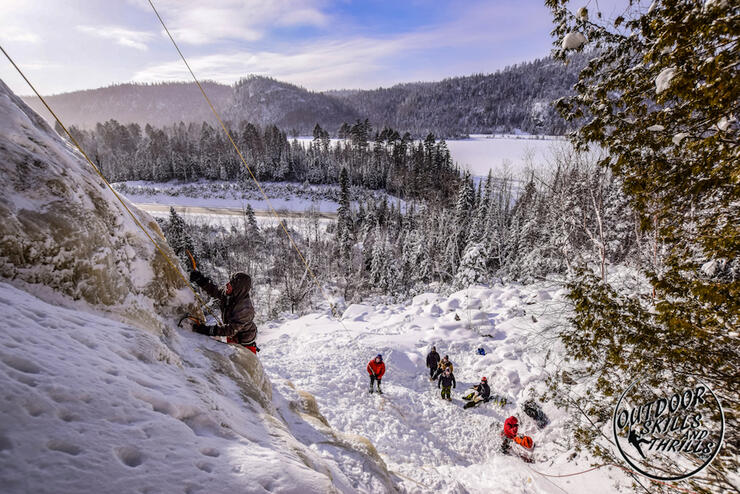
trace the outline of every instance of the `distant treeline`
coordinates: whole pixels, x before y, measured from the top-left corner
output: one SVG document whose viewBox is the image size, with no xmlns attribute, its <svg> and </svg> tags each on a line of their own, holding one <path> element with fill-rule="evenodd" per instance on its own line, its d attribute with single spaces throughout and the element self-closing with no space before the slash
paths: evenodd
<svg viewBox="0 0 740 494">
<path fill-rule="evenodd" d="M 286 221 L 291 234 L 322 284 L 342 288 L 348 302 L 357 301 L 373 293 L 401 298 L 442 287 L 463 288 L 476 283 L 487 283 L 500 278 L 530 281 L 553 273 L 572 274 L 582 265 L 606 266 L 627 262 L 638 264 L 651 262 L 640 253 L 652 250 L 651 239 L 642 236 L 618 180 L 596 165 L 595 158 L 565 149 L 554 156 L 556 168 L 544 175 L 529 175 L 522 188 L 510 178 L 489 177 L 477 187 L 469 175 L 458 181 L 451 201 L 411 201 L 403 207 L 383 197 L 358 201 L 351 194 L 347 171 L 340 172 L 340 206 L 337 220 L 326 233 L 319 225 L 318 216 Z M 301 312 L 322 297 L 279 226 L 259 226 L 248 206 L 242 228 L 216 225 L 188 225 L 172 211 L 170 220 L 161 222 L 169 242 L 187 266 L 186 249 L 196 252 L 206 270 L 224 282 L 233 270 L 245 270 L 254 278 L 258 303 L 264 318 L 275 318 L 281 311 Z"/>
<path fill-rule="evenodd" d="M 263 128 L 248 122 L 242 122 L 230 130 L 247 163 L 260 181 L 286 181 L 316 184 L 338 184 L 340 169 L 347 168 L 350 184 L 372 190 L 382 190 L 402 198 L 445 200 L 453 195 L 460 177 L 444 140 L 437 140 L 431 133 L 421 142 L 414 141 L 409 133 L 401 135 L 395 130 L 386 128 L 375 131 L 367 120 L 343 125 L 347 140 L 331 145 L 328 131 L 315 124 L 314 140 L 307 145 L 289 140 L 286 134 L 272 124 Z M 123 125 L 114 120 L 96 124 L 94 130 L 83 130 L 73 127 L 69 130 L 100 168 L 108 180 L 112 182 L 138 180 L 156 181 L 209 179 L 239 181 L 251 188 L 251 177 L 222 131 L 205 122 L 199 125 L 182 123 L 160 128 L 147 125 L 142 129 L 138 124 Z"/>
</svg>

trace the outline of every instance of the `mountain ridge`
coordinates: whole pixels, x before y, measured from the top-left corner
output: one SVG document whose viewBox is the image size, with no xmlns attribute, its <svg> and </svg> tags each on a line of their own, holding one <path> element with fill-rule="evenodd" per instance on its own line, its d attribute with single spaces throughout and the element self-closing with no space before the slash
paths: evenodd
<svg viewBox="0 0 740 494">
<path fill-rule="evenodd" d="M 211 81 L 203 82 L 204 89 L 218 111 L 231 122 L 247 121 L 264 126 L 273 124 L 294 135 L 310 134 L 317 123 L 335 136 L 341 124 L 367 119 L 376 128 L 391 127 L 420 137 L 432 132 L 439 136 L 453 137 L 475 133 L 499 133 L 519 130 L 534 134 L 562 134 L 568 130 L 551 103 L 570 91 L 585 60 L 584 55 L 574 63 L 565 66 L 549 58 L 520 63 L 492 73 L 451 77 L 432 82 L 406 82 L 370 90 L 350 89 L 312 91 L 297 85 L 258 75 L 249 75 L 230 86 Z M 180 122 L 216 122 L 195 84 L 187 82 L 165 82 L 150 84 L 124 83 L 101 88 L 57 94 L 47 97 L 49 103 L 67 124 L 86 129 L 113 118 L 123 124 L 133 123 L 162 126 Z M 23 97 L 24 101 L 47 119 L 51 117 L 35 97 Z"/>
</svg>

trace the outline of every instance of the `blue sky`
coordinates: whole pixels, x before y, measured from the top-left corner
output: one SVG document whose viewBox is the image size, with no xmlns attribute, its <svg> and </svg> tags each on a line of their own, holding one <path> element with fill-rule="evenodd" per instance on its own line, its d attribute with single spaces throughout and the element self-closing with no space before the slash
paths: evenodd
<svg viewBox="0 0 740 494">
<path fill-rule="evenodd" d="M 388 86 L 401 82 L 442 79 L 451 76 L 493 72 L 508 65 L 548 55 L 550 48 L 551 17 L 542 0 L 452 0 L 364 1 L 342 0 L 153 0 L 198 76 L 230 84 L 246 74 L 266 75 L 316 90 Z M 3 0 L 0 10 L 0 42 L 44 95 L 131 81 L 145 82 L 189 80 L 186 71 L 146 0 L 69 0 L 52 2 L 36 0 Z M 18 94 L 31 93 L 6 60 L 0 58 L 0 77 Z"/>
</svg>

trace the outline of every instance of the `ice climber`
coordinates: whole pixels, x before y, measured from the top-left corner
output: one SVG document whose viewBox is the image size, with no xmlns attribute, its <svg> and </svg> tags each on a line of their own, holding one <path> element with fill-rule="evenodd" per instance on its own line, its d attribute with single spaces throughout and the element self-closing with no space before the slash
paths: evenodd
<svg viewBox="0 0 740 494">
<path fill-rule="evenodd" d="M 440 376 L 438 380 L 438 388 L 441 388 L 441 397 L 446 400 L 451 401 L 451 388 L 456 388 L 456 383 L 454 375 L 451 370 L 451 368 L 447 368 Z"/>
<path fill-rule="evenodd" d="M 516 416 L 511 416 L 505 420 L 504 425 L 502 436 L 503 436 L 501 447 L 501 451 L 505 454 L 509 452 L 511 439 L 512 441 L 517 437 L 518 429 L 518 420 Z"/>
<path fill-rule="evenodd" d="M 474 392 L 466 396 L 463 398 L 470 401 L 466 404 L 466 408 L 469 408 L 475 406 L 480 403 L 486 401 L 490 396 L 490 388 L 487 382 L 487 378 L 483 376 L 479 384 L 474 386 L 473 385 Z"/>
<path fill-rule="evenodd" d="M 450 369 L 450 373 L 454 371 L 453 366 L 449 359 L 449 355 L 445 355 L 439 363 L 435 372 L 432 377 L 433 380 L 435 380 L 448 368 Z"/>
<path fill-rule="evenodd" d="M 373 384 L 377 381 L 377 392 L 382 395 L 381 384 L 381 380 L 385 372 L 385 365 L 382 358 L 382 354 L 379 354 L 369 362 L 366 369 L 370 376 L 370 393 L 373 393 Z"/>
<path fill-rule="evenodd" d="M 240 344 L 256 354 L 258 350 L 256 344 L 257 328 L 253 321 L 255 313 L 249 294 L 251 287 L 251 277 L 245 273 L 238 272 L 231 276 L 230 280 L 223 288 L 219 288 L 208 278 L 195 269 L 190 274 L 190 281 L 198 285 L 210 296 L 219 300 L 222 316 L 223 325 L 208 325 L 197 323 L 193 325 L 193 331 L 210 336 L 227 336 L 227 342 Z"/>
<path fill-rule="evenodd" d="M 439 364 L 440 360 L 440 356 L 437 352 L 435 346 L 433 346 L 426 358 L 426 364 L 430 371 L 430 380 L 434 380 L 434 376 Z"/>
</svg>

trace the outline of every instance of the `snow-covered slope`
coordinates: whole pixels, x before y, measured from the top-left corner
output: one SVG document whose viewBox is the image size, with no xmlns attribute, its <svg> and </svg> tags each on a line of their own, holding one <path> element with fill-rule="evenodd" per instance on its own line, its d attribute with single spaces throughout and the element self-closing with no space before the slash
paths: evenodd
<svg viewBox="0 0 740 494">
<path fill-rule="evenodd" d="M 250 352 L 174 327 L 175 316 L 194 300 L 191 292 L 93 170 L 0 81 L 0 356 L 0 493 L 153 492 L 316 492 L 394 492 L 396 482 L 368 439 L 331 429 L 312 396 L 283 381 L 276 390 L 266 377 L 259 360 Z M 166 252 L 171 252 L 151 217 L 132 207 L 133 213 Z"/>
<path fill-rule="evenodd" d="M 2 493 L 183 492 L 189 493 L 244 492 L 324 493 L 329 492 L 391 492 L 395 490 L 384 466 L 366 439 L 332 431 L 318 414 L 311 396 L 283 384 L 275 395 L 255 355 L 192 333 L 179 333 L 169 340 L 126 324 L 81 311 L 52 306 L 5 283 L 0 283 L 0 306 L 4 307 L 0 328 L 0 484 Z"/>
<path fill-rule="evenodd" d="M 523 403 L 531 397 L 531 391 L 543 392 L 547 374 L 555 369 L 564 352 L 555 335 L 556 326 L 567 323 L 567 305 L 564 299 L 565 290 L 555 284 L 523 286 L 472 287 L 445 297 L 430 293 L 418 296 L 408 303 L 397 305 L 351 305 L 345 310 L 341 323 L 323 314 L 309 315 L 263 330 L 261 359 L 276 387 L 281 376 L 290 376 L 294 384 L 313 393 L 330 424 L 337 429 L 358 433 L 371 439 L 390 469 L 401 477 L 408 492 L 463 493 L 575 493 L 616 492 L 617 484 L 630 485 L 620 470 L 604 468 L 576 477 L 560 479 L 543 477 L 536 472 L 558 475 L 590 469 L 590 458 L 574 455 L 574 440 L 565 430 L 569 415 L 549 403 L 541 403 L 551 423 L 541 429 L 522 410 Z M 512 414 L 520 418 L 520 432 L 534 438 L 536 463 L 529 465 L 518 458 L 500 453 L 502 422 Z M 430 382 L 424 359 L 433 344 L 441 355 L 449 354 L 457 381 L 452 402 L 442 401 L 435 383 Z M 509 403 L 502 408 L 490 403 L 465 411 L 461 397 L 485 375 L 494 394 L 505 396 Z M 387 366 L 383 396 L 368 394 L 369 382 L 365 366 L 378 353 L 383 354 Z M 481 346 L 487 351 L 484 357 L 476 352 Z"/>
</svg>

